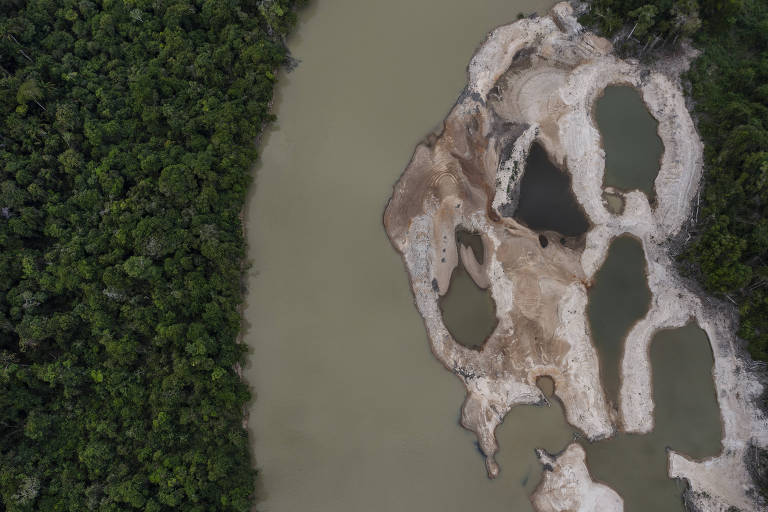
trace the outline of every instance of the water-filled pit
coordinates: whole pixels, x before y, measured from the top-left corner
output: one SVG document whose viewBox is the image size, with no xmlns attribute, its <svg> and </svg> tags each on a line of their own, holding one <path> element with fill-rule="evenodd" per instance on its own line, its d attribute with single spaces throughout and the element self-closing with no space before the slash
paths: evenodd
<svg viewBox="0 0 768 512">
<path fill-rule="evenodd" d="M 453 272 L 449 289 L 440 300 L 440 306 L 446 326 L 458 343 L 470 348 L 479 349 L 493 331 L 497 323 L 494 303 L 488 290 L 483 290 L 477 286 L 460 262 Z M 478 263 L 482 263 L 484 258 L 482 242 L 479 235 L 460 230 L 455 237 L 457 243 L 471 248 Z"/>
<path fill-rule="evenodd" d="M 655 179 L 658 173 L 660 161 L 663 151 L 663 145 L 657 133 L 658 123 L 649 112 L 638 91 L 631 86 L 609 86 L 604 90 L 604 94 L 596 101 L 594 112 L 595 120 L 601 135 L 605 158 L 604 186 L 625 190 L 639 189 L 652 199 Z"/>
<path fill-rule="evenodd" d="M 587 453 L 587 463 L 594 478 L 610 486 L 624 498 L 626 512 L 682 512 L 684 508 L 681 498 L 684 483 L 667 478 L 667 446 L 692 458 L 700 459 L 719 454 L 721 450 L 721 421 L 712 376 L 713 356 L 707 335 L 698 326 L 692 324 L 682 328 L 662 331 L 654 336 L 650 351 L 653 374 L 653 394 L 656 405 L 654 430 L 645 436 L 620 433 L 610 439 L 596 443 L 583 443 Z"/>
</svg>

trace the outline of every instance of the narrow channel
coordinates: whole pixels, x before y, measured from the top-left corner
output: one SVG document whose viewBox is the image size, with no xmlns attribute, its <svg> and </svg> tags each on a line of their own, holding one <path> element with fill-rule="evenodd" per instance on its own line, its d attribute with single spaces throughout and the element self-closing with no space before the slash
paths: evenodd
<svg viewBox="0 0 768 512">
<path fill-rule="evenodd" d="M 452 275 L 450 285 L 446 293 L 439 301 L 444 321 L 446 326 L 457 342 L 469 348 L 480 349 L 486 340 L 492 333 L 497 323 L 494 303 L 489 291 L 478 287 L 467 272 L 460 260 Z M 477 261 L 482 264 L 484 257 L 482 241 L 479 236 L 460 229 L 456 236 L 456 241 L 459 246 L 467 246 L 471 248 Z"/>
</svg>

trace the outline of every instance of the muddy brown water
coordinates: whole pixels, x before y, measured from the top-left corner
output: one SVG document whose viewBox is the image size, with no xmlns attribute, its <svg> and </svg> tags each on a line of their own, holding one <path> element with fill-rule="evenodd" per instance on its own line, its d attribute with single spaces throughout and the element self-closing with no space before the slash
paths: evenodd
<svg viewBox="0 0 768 512">
<path fill-rule="evenodd" d="M 600 132 L 605 155 L 604 185 L 626 190 L 638 189 L 646 193 L 649 197 L 653 196 L 654 181 L 657 176 L 663 151 L 663 145 L 657 133 L 658 124 L 648 111 L 639 93 L 635 88 L 627 86 L 610 86 L 605 89 L 603 96 L 598 99 L 595 106 L 595 119 Z"/>
<path fill-rule="evenodd" d="M 700 459 L 719 454 L 721 450 L 721 424 L 714 386 L 711 375 L 713 359 L 709 341 L 704 331 L 693 323 L 683 328 L 661 331 L 654 337 L 650 351 L 653 374 L 653 394 L 656 405 L 654 430 L 646 435 L 619 434 L 611 439 L 592 444 L 583 443 L 587 452 L 587 463 L 593 478 L 609 485 L 621 495 L 625 502 L 625 512 L 680 512 L 684 510 L 681 498 L 683 483 L 667 478 L 667 447 L 694 458 Z"/>
<path fill-rule="evenodd" d="M 552 2 L 530 1 L 394 0 L 385 4 L 350 0 L 317 1 L 301 12 L 299 26 L 287 45 L 300 63 L 295 72 L 281 74 L 275 98 L 276 125 L 265 134 L 246 213 L 249 261 L 243 335 L 250 351 L 244 374 L 255 395 L 249 409 L 249 431 L 258 475 L 258 512 L 329 511 L 531 511 L 528 497 L 540 479 L 541 468 L 534 455 L 535 446 L 556 453 L 574 437 L 556 400 L 548 407 L 516 407 L 498 430 L 502 474 L 494 481 L 486 479 L 483 459 L 474 444 L 474 437 L 457 423 L 464 392 L 461 383 L 432 357 L 421 318 L 414 307 L 405 268 L 382 230 L 383 207 L 415 144 L 442 120 L 464 86 L 466 64 L 488 30 L 523 13 L 547 9 Z"/>
</svg>

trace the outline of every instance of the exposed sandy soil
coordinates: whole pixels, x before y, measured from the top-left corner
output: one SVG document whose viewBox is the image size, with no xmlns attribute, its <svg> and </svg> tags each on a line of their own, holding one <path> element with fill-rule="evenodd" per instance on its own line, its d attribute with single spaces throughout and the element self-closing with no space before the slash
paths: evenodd
<svg viewBox="0 0 768 512">
<path fill-rule="evenodd" d="M 623 500 L 614 490 L 603 484 L 594 482 L 589 473 L 585 460 L 586 454 L 582 446 L 577 443 L 572 443 L 560 454 L 552 456 L 541 450 L 537 450 L 537 454 L 544 467 L 544 472 L 541 481 L 530 499 L 538 512 L 559 512 L 563 511 L 576 512 L 619 512 L 623 510 Z"/>
<path fill-rule="evenodd" d="M 737 353 L 737 343 L 727 313 L 699 297 L 677 276 L 666 246 L 689 216 L 702 172 L 702 146 L 681 94 L 678 74 L 689 60 L 662 63 L 651 69 L 614 57 L 610 43 L 580 28 L 568 4 L 560 3 L 545 17 L 521 20 L 493 31 L 468 64 L 468 86 L 444 122 L 442 132 L 429 135 L 416 149 L 409 165 L 395 186 L 384 219 L 387 234 L 404 259 L 419 312 L 423 317 L 434 355 L 464 383 L 468 393 L 462 408 L 461 424 L 476 434 L 490 477 L 497 476 L 495 429 L 514 405 L 540 403 L 545 399 L 535 382 L 540 375 L 551 376 L 569 422 L 592 440 L 611 436 L 617 427 L 640 434 L 653 429 L 653 408 L 648 347 L 656 330 L 683 325 L 693 316 L 708 334 L 715 357 L 714 377 L 724 425 L 723 455 L 703 463 L 670 452 L 670 476 L 688 479 L 692 501 L 703 510 L 722 510 L 732 505 L 745 510 L 759 510 L 742 457 L 749 442 L 768 447 L 768 424 L 753 402 L 763 388 Z M 586 319 L 587 286 L 604 260 L 613 237 L 630 232 L 642 241 L 648 266 L 652 308 L 627 336 L 618 411 L 609 409 L 599 378 L 598 362 Z M 605 158 L 591 108 L 607 85 L 624 84 L 636 87 L 659 124 L 658 132 L 665 149 L 655 186 L 656 198 L 653 208 L 642 192 L 613 192 L 624 208 L 609 211 L 601 189 Z M 573 191 L 592 224 L 584 242 L 562 244 L 558 233 L 542 233 L 549 243 L 540 243 L 540 234 L 501 214 L 514 210 L 528 150 L 534 141 L 540 143 L 552 160 L 571 174 Z M 496 305 L 498 325 L 480 352 L 457 344 L 445 326 L 437 301 L 446 291 L 460 258 L 477 285 L 490 291 Z M 562 456 L 548 461 L 560 469 L 546 477 L 533 501 L 540 510 L 596 510 L 582 507 L 596 499 L 614 501 L 608 489 L 592 482 L 577 449 L 570 447 Z M 481 234 L 485 254 L 481 265 L 468 250 L 456 247 L 455 233 L 458 228 Z"/>
</svg>

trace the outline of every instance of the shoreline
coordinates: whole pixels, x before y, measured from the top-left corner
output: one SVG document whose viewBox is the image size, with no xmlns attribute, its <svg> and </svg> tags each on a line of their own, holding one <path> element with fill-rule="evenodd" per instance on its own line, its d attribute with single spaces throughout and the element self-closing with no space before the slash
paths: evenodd
<svg viewBox="0 0 768 512">
<path fill-rule="evenodd" d="M 614 57 L 610 43 L 581 29 L 567 3 L 559 3 L 544 17 L 522 20 L 493 30 L 467 66 L 469 83 L 443 123 L 443 130 L 415 148 L 410 164 L 396 184 L 383 221 L 392 244 L 404 259 L 416 304 L 424 320 L 433 354 L 462 380 L 468 392 L 462 408 L 461 425 L 476 433 L 491 478 L 497 475 L 495 430 L 512 406 L 539 402 L 540 390 L 530 388 L 536 377 L 546 375 L 554 379 L 556 396 L 564 405 L 566 421 L 593 440 L 612 436 L 620 425 L 625 432 L 642 434 L 652 430 L 654 409 L 648 348 L 656 332 L 695 321 L 707 334 L 714 357 L 713 374 L 723 431 L 721 455 L 696 462 L 671 450 L 668 455 L 668 476 L 688 480 L 687 498 L 702 510 L 717 510 L 731 505 L 758 511 L 758 502 L 748 491 L 753 485 L 742 459 L 748 445 L 768 446 L 768 422 L 755 403 L 763 387 L 739 356 L 738 344 L 727 315 L 706 303 L 711 299 L 688 287 L 669 257 L 669 240 L 678 235 L 690 216 L 702 175 L 702 146 L 681 91 L 679 75 L 688 66 L 692 53 L 649 67 Z M 628 330 L 623 349 L 616 419 L 611 417 L 599 377 L 598 353 L 585 324 L 586 287 L 606 258 L 612 240 L 624 234 L 642 241 L 651 301 L 649 311 Z M 664 145 L 652 203 L 641 191 L 621 191 L 625 210 L 612 215 L 602 202 L 604 155 L 593 114 L 594 104 L 607 86 L 624 84 L 637 88 L 648 111 L 658 122 L 657 134 Z M 573 192 L 591 223 L 583 251 L 538 249 L 531 230 L 498 214 L 521 177 L 517 169 L 535 139 L 552 160 L 571 174 Z M 457 344 L 444 326 L 436 298 L 444 294 L 459 256 L 448 240 L 458 226 L 478 231 L 491 248 L 480 268 L 488 278 L 499 324 L 479 353 L 471 354 Z M 494 115 L 517 125 L 514 139 L 494 124 Z M 542 328 L 548 342 L 543 345 L 529 339 Z M 501 162 L 501 146 L 514 145 L 508 160 Z M 534 352 L 519 352 L 520 345 Z"/>
</svg>

